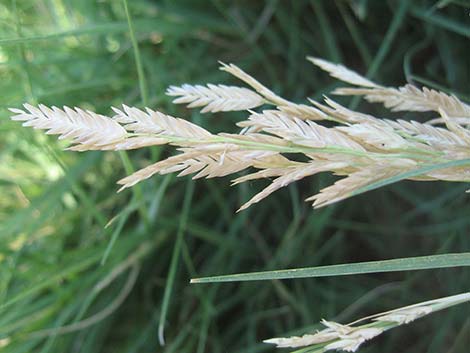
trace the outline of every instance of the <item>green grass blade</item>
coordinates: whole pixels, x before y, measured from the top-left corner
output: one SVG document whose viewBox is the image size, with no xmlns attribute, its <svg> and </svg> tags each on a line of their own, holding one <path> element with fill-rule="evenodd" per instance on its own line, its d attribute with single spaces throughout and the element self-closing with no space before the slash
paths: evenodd
<svg viewBox="0 0 470 353">
<path fill-rule="evenodd" d="M 367 73 L 367 77 L 371 78 L 375 77 L 378 70 L 382 65 L 385 58 L 391 47 L 391 45 L 406 15 L 408 7 L 410 3 L 406 1 L 401 1 L 397 11 L 394 16 L 383 42 L 378 51 Z"/>
<path fill-rule="evenodd" d="M 140 92 L 142 100 L 143 105 L 146 106 L 148 105 L 148 94 L 147 85 L 143 69 L 143 67 L 138 44 L 135 34 L 135 32 L 131 16 L 129 11 L 128 4 L 127 0 L 123 0 L 124 7 L 128 24 L 130 37 L 133 48 L 136 66 L 138 76 Z"/>
<path fill-rule="evenodd" d="M 337 1 L 336 4 L 345 24 L 347 27 L 350 35 L 364 63 L 368 66 L 372 60 L 372 58 L 368 48 L 366 42 L 362 36 L 361 32 L 346 8 L 346 4 L 341 1 Z"/>
<path fill-rule="evenodd" d="M 158 336 L 160 344 L 164 345 L 165 342 L 164 337 L 164 330 L 166 318 L 168 311 L 172 292 L 180 257 L 183 240 L 187 225 L 188 218 L 191 206 L 192 197 L 194 190 L 194 180 L 189 180 L 185 190 L 185 195 L 181 217 L 175 244 L 173 250 L 167 281 L 165 288 L 158 328 Z"/>
<path fill-rule="evenodd" d="M 306 278 L 351 275 L 373 273 L 434 269 L 440 268 L 459 267 L 470 266 L 470 252 L 465 253 L 447 254 L 416 257 L 377 261 L 354 263 L 306 268 L 270 271 L 248 273 L 228 275 L 197 278 L 191 280 L 191 283 L 203 283 L 226 282 L 265 280 L 283 279 Z"/>
<path fill-rule="evenodd" d="M 367 72 L 366 77 L 371 79 L 375 78 L 376 75 L 380 67 L 382 66 L 385 59 L 391 48 L 393 42 L 397 34 L 399 29 L 403 22 L 406 16 L 410 2 L 406 0 L 399 2 L 399 6 L 391 22 L 383 41 L 378 50 L 372 61 L 370 66 Z M 350 108 L 355 109 L 359 103 L 359 97 L 354 97 L 351 103 Z"/>
<path fill-rule="evenodd" d="M 0 311 L 11 305 L 32 295 L 36 294 L 45 288 L 64 279 L 71 275 L 82 271 L 88 268 L 97 262 L 102 255 L 96 252 L 86 257 L 81 261 L 77 261 L 55 273 L 51 274 L 51 276 L 45 280 L 39 281 L 31 286 L 31 287 L 24 290 L 0 306 Z"/>
<path fill-rule="evenodd" d="M 313 9 L 318 21 L 319 28 L 324 38 L 328 54 L 328 58 L 336 62 L 342 62 L 342 56 L 335 36 L 335 32 L 328 18 L 328 16 L 321 2 L 317 1 L 311 1 L 310 3 Z"/>
<path fill-rule="evenodd" d="M 415 7 L 411 11 L 412 15 L 416 17 L 421 20 L 428 22 L 433 25 L 441 27 L 447 30 L 463 36 L 470 39 L 470 29 L 468 25 L 447 17 L 434 13 L 430 13 L 425 9 Z"/>
</svg>

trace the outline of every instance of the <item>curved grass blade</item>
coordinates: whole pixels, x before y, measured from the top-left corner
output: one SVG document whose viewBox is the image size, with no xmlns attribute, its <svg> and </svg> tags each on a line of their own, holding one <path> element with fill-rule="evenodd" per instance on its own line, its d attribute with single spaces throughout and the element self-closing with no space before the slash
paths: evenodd
<svg viewBox="0 0 470 353">
<path fill-rule="evenodd" d="M 281 279 L 308 278 L 317 277 L 338 276 L 403 271 L 420 270 L 455 267 L 463 267 L 470 266 L 470 252 L 464 253 L 457 253 L 395 259 L 389 260 L 364 262 L 294 269 L 280 270 L 237 274 L 207 277 L 191 279 L 191 283 L 237 282 L 242 281 L 268 280 Z"/>
</svg>

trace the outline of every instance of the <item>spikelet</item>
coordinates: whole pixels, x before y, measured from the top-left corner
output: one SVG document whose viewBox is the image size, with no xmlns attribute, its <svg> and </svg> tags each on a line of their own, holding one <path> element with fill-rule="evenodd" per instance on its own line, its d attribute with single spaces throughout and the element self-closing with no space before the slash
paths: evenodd
<svg viewBox="0 0 470 353">
<path fill-rule="evenodd" d="M 288 168 L 286 168 L 284 173 L 273 181 L 270 185 L 254 196 L 250 200 L 240 207 L 238 211 L 241 211 L 258 202 L 265 198 L 277 190 L 288 185 L 293 182 L 300 180 L 308 176 L 311 176 L 326 171 L 339 170 L 346 167 L 346 163 L 323 161 L 314 161 L 309 163 L 305 163 Z"/>
<path fill-rule="evenodd" d="M 201 127 L 186 120 L 176 118 L 166 114 L 146 108 L 145 112 L 140 109 L 123 105 L 123 110 L 112 108 L 115 113 L 114 120 L 122 124 L 126 130 L 136 133 L 145 134 L 149 135 L 153 134 L 172 141 L 174 138 L 195 140 L 196 139 L 203 140 L 212 136 L 209 132 Z"/>
<path fill-rule="evenodd" d="M 428 306 L 424 306 L 418 307 L 407 308 L 399 310 L 394 311 L 390 313 L 376 317 L 372 320 L 377 321 L 394 322 L 400 325 L 407 324 L 412 322 L 424 316 L 429 314 L 433 311 L 432 307 Z"/>
<path fill-rule="evenodd" d="M 393 111 L 415 111 L 419 112 L 432 111 L 437 111 L 442 110 L 450 116 L 455 117 L 470 117 L 470 106 L 460 101 L 457 97 L 425 87 L 420 89 L 410 84 L 397 88 L 388 88 L 383 87 L 375 88 L 341 88 L 337 89 L 332 93 L 340 95 L 363 95 L 367 101 L 375 103 L 381 103 L 387 108 Z"/>
<path fill-rule="evenodd" d="M 130 187 L 141 181 L 150 177 L 156 174 L 163 174 L 179 172 L 178 176 L 183 176 L 196 173 L 192 179 L 221 177 L 241 171 L 250 167 L 255 167 L 284 164 L 287 159 L 281 156 L 276 152 L 271 151 L 241 150 L 236 145 L 224 144 L 214 144 L 216 145 L 200 146 L 191 149 L 185 148 L 181 149 L 182 153 L 158 162 L 136 172 L 129 176 L 118 181 L 119 184 L 123 185 L 121 189 Z"/>
<path fill-rule="evenodd" d="M 316 121 L 325 120 L 334 120 L 322 111 L 314 107 L 303 104 L 289 104 L 287 105 L 283 105 L 278 107 L 279 110 L 284 113 L 287 117 L 294 116 L 299 119 L 304 120 L 318 120 Z"/>
<path fill-rule="evenodd" d="M 202 156 L 206 153 L 203 151 L 192 151 L 176 155 L 150 165 L 137 171 L 130 175 L 118 181 L 118 185 L 119 184 L 123 186 L 118 190 L 121 191 L 126 188 L 128 188 L 156 174 L 165 174 L 179 171 L 185 167 L 181 164 L 190 159 L 195 158 L 199 156 Z"/>
<path fill-rule="evenodd" d="M 383 333 L 383 329 L 375 327 L 370 328 L 366 327 L 352 327 L 347 325 L 343 325 L 330 321 L 322 320 L 321 323 L 327 328 L 314 334 L 307 334 L 300 337 L 295 336 L 287 338 L 276 338 L 264 340 L 265 343 L 275 344 L 279 348 L 284 348 L 288 347 L 293 348 L 310 346 L 327 343 L 322 350 L 323 351 L 333 350 L 351 352 L 355 352 L 364 342 L 373 338 Z"/>
<path fill-rule="evenodd" d="M 410 84 L 395 88 L 380 86 L 355 72 L 346 68 L 341 65 L 331 63 L 322 59 L 308 57 L 307 59 L 319 67 L 326 71 L 333 77 L 361 88 L 339 88 L 332 92 L 339 95 L 364 95 L 369 102 L 376 102 L 383 103 L 385 107 L 395 111 L 437 111 L 442 110 L 450 116 L 455 117 L 470 117 L 470 106 L 462 102 L 455 96 L 424 87 L 420 89 Z"/>
<path fill-rule="evenodd" d="M 460 101 L 457 97 L 425 87 L 420 89 L 410 84 L 397 88 L 386 87 L 380 86 L 355 72 L 346 68 L 341 65 L 332 63 L 318 58 L 308 57 L 307 59 L 319 67 L 326 71 L 333 77 L 361 88 L 339 88 L 332 92 L 339 95 L 364 95 L 369 102 L 376 102 L 383 103 L 385 107 L 395 111 L 437 111 L 442 110 L 452 117 L 470 117 L 470 106 Z"/>
<path fill-rule="evenodd" d="M 355 72 L 339 64 L 334 64 L 325 60 L 317 58 L 311 57 L 307 57 L 307 61 L 308 60 L 328 73 L 333 77 L 345 82 L 358 86 L 376 88 L 380 87 L 380 86 L 371 81 Z"/>
<path fill-rule="evenodd" d="M 310 102 L 317 107 L 321 111 L 330 116 L 334 117 L 345 124 L 358 123 L 362 123 L 366 122 L 375 123 L 380 120 L 371 115 L 351 110 L 341 105 L 328 97 L 324 97 L 324 104 L 319 103 L 309 99 Z"/>
<path fill-rule="evenodd" d="M 293 117 L 289 117 L 279 111 L 271 110 L 266 110 L 261 113 L 255 113 L 251 114 L 247 121 L 237 124 L 243 127 L 253 127 L 275 135 L 299 145 L 308 146 L 316 148 L 333 147 L 345 147 L 353 150 L 364 151 L 363 147 L 338 130 L 326 128 L 310 120 L 306 121 Z"/>
<path fill-rule="evenodd" d="M 252 109 L 264 104 L 265 100 L 258 94 L 246 88 L 232 86 L 208 84 L 206 86 L 185 84 L 179 87 L 177 86 L 170 86 L 165 93 L 169 96 L 176 96 L 177 98 L 172 101 L 176 104 L 184 104 L 189 103 L 187 108 L 203 107 L 200 113 L 227 111 L 239 111 Z"/>
<path fill-rule="evenodd" d="M 357 171 L 350 174 L 345 178 L 341 179 L 332 185 L 323 189 L 317 194 L 306 199 L 307 202 L 313 201 L 313 207 L 318 208 L 334 203 L 347 198 L 353 195 L 355 190 L 359 189 L 372 183 L 399 174 L 416 167 L 416 163 L 411 160 L 394 160 L 395 165 L 389 162 L 387 165 L 371 165 L 369 168 L 365 167 Z"/>
<path fill-rule="evenodd" d="M 466 129 L 470 129 L 470 117 L 452 117 L 452 121 L 457 124 L 464 126 Z M 425 122 L 428 124 L 434 125 L 441 124 L 445 124 L 445 123 L 444 119 L 440 118 L 435 118 Z"/>
<path fill-rule="evenodd" d="M 470 146 L 470 130 L 465 128 L 460 125 L 447 115 L 446 111 L 442 108 L 438 108 L 438 110 L 445 124 L 449 131 L 453 132 L 453 133 L 461 138 L 467 146 Z"/>
<path fill-rule="evenodd" d="M 10 119 L 17 121 L 24 121 L 23 126 L 46 130 L 46 134 L 52 134 L 59 135 L 59 139 L 69 139 L 73 143 L 87 148 L 85 149 L 97 149 L 106 148 L 107 145 L 122 141 L 126 138 L 127 134 L 126 130 L 120 125 L 108 117 L 89 111 L 85 111 L 79 108 L 71 109 L 65 106 L 62 110 L 56 107 L 49 108 L 41 104 L 37 107 L 28 104 L 24 104 L 25 111 L 11 108 L 10 111 L 15 114 Z"/>
<path fill-rule="evenodd" d="M 277 95 L 272 91 L 248 74 L 235 65 L 233 64 L 227 64 L 220 62 L 221 65 L 220 70 L 227 72 L 231 74 L 236 77 L 250 86 L 262 96 L 269 102 L 273 104 L 284 106 L 290 104 L 290 102 Z"/>
<path fill-rule="evenodd" d="M 404 150 L 415 147 L 417 145 L 411 141 L 407 140 L 400 135 L 389 125 L 380 125 L 368 123 L 361 123 L 348 126 L 342 126 L 335 128 L 344 133 L 355 140 L 369 145 L 381 150 Z"/>
</svg>

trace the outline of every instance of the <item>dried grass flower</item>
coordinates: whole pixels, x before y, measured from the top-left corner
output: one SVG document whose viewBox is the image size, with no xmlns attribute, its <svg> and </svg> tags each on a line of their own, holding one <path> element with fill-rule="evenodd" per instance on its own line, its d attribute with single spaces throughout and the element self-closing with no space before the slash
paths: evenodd
<svg viewBox="0 0 470 353">
<path fill-rule="evenodd" d="M 251 172 L 233 180 L 234 184 L 256 179 L 271 178 L 271 184 L 247 201 L 240 210 L 260 201 L 275 191 L 296 181 L 323 172 L 330 172 L 343 178 L 306 199 L 316 207 L 321 207 L 389 183 L 405 179 L 428 181 L 437 180 L 470 182 L 470 106 L 455 96 L 424 87 L 420 88 L 408 84 L 397 88 L 382 86 L 341 65 L 316 58 L 307 59 L 338 79 L 354 86 L 336 89 L 332 94 L 347 95 L 363 95 L 367 101 L 381 103 L 392 111 L 435 112 L 436 116 L 427 122 L 383 119 L 346 108 L 326 96 L 323 102 L 310 101 L 310 105 L 291 102 L 279 96 L 235 65 L 221 63 L 220 69 L 233 75 L 245 83 L 249 88 L 216 84 L 171 86 L 166 93 L 175 98 L 174 103 L 201 108 L 201 112 L 248 111 L 248 116 L 237 124 L 242 130 L 238 133 L 212 133 L 194 123 L 147 108 L 143 110 L 123 105 L 122 109 L 113 108 L 115 115 L 110 117 L 79 109 L 24 105 L 24 109 L 11 109 L 13 120 L 23 121 L 23 125 L 45 130 L 47 134 L 58 134 L 60 139 L 69 139 L 73 144 L 69 149 L 77 151 L 96 150 L 125 150 L 165 144 L 175 146 L 179 153 L 150 165 L 119 181 L 123 190 L 153 175 L 178 172 L 180 176 L 194 173 L 194 178 L 222 177 L 246 170 Z M 271 107 L 258 111 L 252 110 L 266 105 Z"/>
</svg>

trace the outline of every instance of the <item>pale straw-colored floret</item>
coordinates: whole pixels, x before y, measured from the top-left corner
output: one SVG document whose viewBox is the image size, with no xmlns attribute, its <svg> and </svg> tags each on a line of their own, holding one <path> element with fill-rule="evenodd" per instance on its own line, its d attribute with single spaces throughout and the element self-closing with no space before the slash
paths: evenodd
<svg viewBox="0 0 470 353">
<path fill-rule="evenodd" d="M 470 105 L 464 103 L 455 96 L 451 95 L 425 87 L 421 89 L 415 86 L 408 84 L 397 88 L 381 86 L 354 72 L 339 64 L 334 64 L 319 58 L 308 57 L 307 59 L 319 67 L 328 72 L 332 76 L 344 82 L 361 87 L 359 88 L 338 88 L 332 93 L 342 95 L 363 95 L 370 102 L 377 102 L 382 104 L 393 111 L 435 111 L 444 110 L 449 116 L 458 117 L 470 116 Z"/>
<path fill-rule="evenodd" d="M 261 96 L 249 89 L 241 87 L 221 85 L 207 84 L 207 86 L 185 84 L 181 86 L 170 86 L 165 93 L 169 96 L 179 97 L 171 101 L 176 104 L 188 104 L 188 108 L 204 107 L 201 110 L 202 113 L 210 112 L 233 111 L 241 111 L 255 108 L 265 103 L 265 101 Z"/>
<path fill-rule="evenodd" d="M 358 86 L 365 87 L 377 88 L 382 87 L 364 77 L 353 71 L 339 64 L 335 64 L 319 58 L 311 57 L 307 57 L 307 60 L 311 62 L 322 69 L 327 72 L 333 77 L 345 82 Z"/>
<path fill-rule="evenodd" d="M 251 87 L 268 101 L 269 103 L 282 106 L 291 104 L 290 102 L 283 98 L 277 95 L 250 75 L 245 72 L 235 65 L 233 64 L 226 64 L 221 62 L 220 70 L 227 72 L 236 77 L 247 84 Z"/>
<path fill-rule="evenodd" d="M 295 336 L 287 338 L 274 338 L 263 341 L 266 343 L 275 344 L 277 348 L 295 348 L 328 343 L 323 348 L 324 351 L 330 350 L 334 350 L 350 352 L 355 352 L 364 342 L 373 338 L 379 335 L 383 332 L 383 329 L 371 327 L 353 327 L 346 325 L 342 325 L 338 323 L 324 320 L 320 322 L 327 328 L 312 334 L 306 334 L 302 336 Z"/>
<path fill-rule="evenodd" d="M 400 325 L 407 324 L 417 319 L 429 314 L 433 311 L 432 307 L 428 306 L 421 306 L 423 307 L 418 307 L 399 310 L 392 312 L 391 313 L 374 318 L 374 321 L 378 321 L 395 322 Z"/>
<path fill-rule="evenodd" d="M 340 335 L 338 340 L 329 344 L 324 347 L 324 350 L 333 350 L 351 352 L 356 352 L 363 343 L 379 335 L 383 332 L 383 329 L 377 328 L 370 328 L 366 327 L 352 330 L 350 333 L 344 335 Z"/>
<path fill-rule="evenodd" d="M 211 133 L 199 126 L 181 118 L 176 118 L 166 114 L 148 108 L 144 111 L 134 107 L 129 107 L 123 104 L 123 109 L 112 108 L 116 114 L 113 119 L 118 122 L 124 125 L 127 130 L 137 134 L 154 135 L 163 137 L 195 140 L 197 139 L 202 140 L 211 136 Z"/>
<path fill-rule="evenodd" d="M 261 113 L 255 113 L 251 114 L 247 121 L 237 124 L 243 127 L 252 126 L 264 131 L 270 133 L 297 144 L 316 148 L 333 147 L 343 147 L 360 151 L 365 151 L 363 147 L 337 129 L 331 128 L 327 128 L 310 120 L 305 121 L 293 116 L 287 115 L 279 111 L 271 110 L 266 110 Z"/>
<path fill-rule="evenodd" d="M 288 185 L 293 182 L 298 181 L 308 176 L 311 176 L 322 172 L 334 170 L 340 170 L 346 167 L 347 163 L 344 162 L 316 161 L 311 162 L 290 167 L 287 172 L 285 170 L 282 175 L 275 179 L 270 185 L 254 196 L 246 203 L 240 207 L 238 211 L 244 210 L 253 204 L 258 202 L 265 198 L 277 190 Z"/>
<path fill-rule="evenodd" d="M 393 111 L 417 111 L 419 112 L 444 110 L 449 116 L 461 117 L 470 115 L 470 106 L 462 102 L 455 96 L 424 87 L 421 89 L 409 84 L 406 85 L 398 88 L 385 87 L 368 89 L 362 88 L 341 88 L 337 89 L 332 93 L 340 95 L 363 95 L 368 102 L 381 103 L 387 108 Z"/>
<path fill-rule="evenodd" d="M 383 179 L 391 177 L 412 169 L 416 166 L 415 161 L 403 159 L 401 160 L 394 160 L 395 165 L 391 165 L 390 163 L 371 163 L 369 167 L 365 167 L 349 174 L 348 176 L 339 180 L 333 184 L 323 189 L 318 193 L 306 199 L 307 202 L 313 202 L 313 206 L 316 208 L 320 208 L 347 198 L 354 195 L 354 191 L 373 182 Z"/>
<path fill-rule="evenodd" d="M 17 109 L 9 109 L 13 114 L 10 119 L 17 121 L 23 121 L 23 126 L 31 127 L 38 129 L 47 130 L 45 133 L 59 135 L 59 139 L 68 139 L 74 144 L 80 145 L 92 148 L 93 147 L 99 148 L 111 144 L 122 141 L 126 138 L 127 134 L 126 130 L 120 125 L 108 117 L 89 111 L 85 111 L 79 108 L 72 109 L 66 106 L 62 109 L 55 107 L 49 108 L 41 104 L 37 108 L 29 104 L 24 104 L 25 110 Z"/>
</svg>

